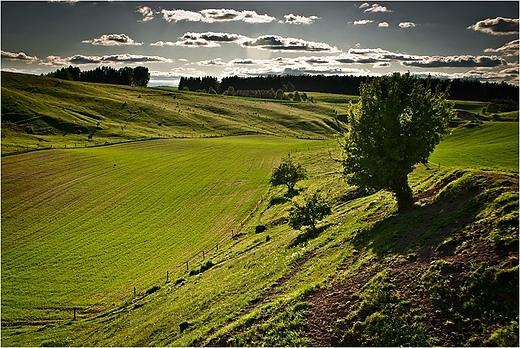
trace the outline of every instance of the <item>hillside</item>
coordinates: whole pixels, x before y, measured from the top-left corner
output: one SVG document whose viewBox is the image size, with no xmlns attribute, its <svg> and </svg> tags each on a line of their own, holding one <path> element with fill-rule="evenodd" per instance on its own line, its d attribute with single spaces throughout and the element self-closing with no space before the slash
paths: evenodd
<svg viewBox="0 0 520 348">
<path fill-rule="evenodd" d="M 310 103 L 276 102 L 233 97 L 228 97 L 198 93 L 182 93 L 177 90 L 133 87 L 66 81 L 48 77 L 2 72 L 2 154 L 52 147 L 64 148 L 92 146 L 144 139 L 190 137 L 209 137 L 245 134 L 260 134 L 318 139 L 329 138 L 340 131 L 344 125 L 337 121 L 333 112 L 334 106 L 329 103 Z"/>
<path fill-rule="evenodd" d="M 154 89 L 70 83 L 63 90 L 54 79 L 2 73 L 2 148 L 11 153 L 16 144 L 52 143 L 54 149 L 2 156 L 2 345 L 7 346 L 337 346 L 443 346 L 518 345 L 519 292 L 518 229 L 518 122 L 470 122 L 452 131 L 435 150 L 428 166 L 418 165 L 408 178 L 414 193 L 415 207 L 410 211 L 398 214 L 394 197 L 383 191 L 355 198 L 351 194 L 356 188 L 347 184 L 341 175 L 340 150 L 335 139 L 335 116 L 344 112 L 345 97 L 315 93 L 316 104 L 265 101 Z M 333 214 L 318 224 L 318 231 L 294 230 L 286 224 L 291 203 L 319 190 L 331 202 Z M 269 187 L 270 171 L 288 154 L 307 169 L 308 179 L 298 182 L 295 196 L 287 196 L 285 187 Z M 88 114 L 101 118 L 100 130 L 89 140 L 85 132 L 57 132 L 59 127 L 92 127 Z M 145 108 L 146 112 L 127 122 L 123 133 L 109 133 L 122 119 L 124 107 Z M 167 135 L 152 141 L 127 142 L 136 139 L 156 138 L 158 128 Z M 481 106 L 471 103 L 460 103 L 476 115 Z M 115 145 L 94 147 L 97 136 Z M 58 128 L 47 117 L 61 120 Z M 266 230 L 257 234 L 256 226 L 266 226 Z M 4 130 L 4 110 L 9 111 Z M 60 103 L 67 106 L 58 113 Z"/>
</svg>

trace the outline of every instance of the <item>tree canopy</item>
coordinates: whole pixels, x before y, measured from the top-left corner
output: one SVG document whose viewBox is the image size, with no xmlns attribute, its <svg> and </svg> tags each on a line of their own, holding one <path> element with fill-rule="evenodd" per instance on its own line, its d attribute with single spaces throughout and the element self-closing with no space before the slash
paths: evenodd
<svg viewBox="0 0 520 348">
<path fill-rule="evenodd" d="M 320 194 L 316 192 L 301 205 L 297 202 L 294 202 L 289 215 L 289 225 L 295 229 L 299 229 L 304 226 L 310 226 L 311 230 L 316 230 L 316 224 L 325 217 L 331 214 L 331 209 L 328 203 Z"/>
<path fill-rule="evenodd" d="M 447 132 L 449 120 L 454 116 L 453 104 L 445 99 L 447 92 L 437 88 L 434 93 L 428 86 L 424 87 L 415 76 L 395 74 L 375 79 L 361 85 L 359 103 L 350 105 L 349 115 L 350 127 L 345 139 L 343 164 L 344 173 L 351 184 L 378 190 L 384 189 L 395 193 L 400 211 L 409 208 L 413 203 L 412 191 L 408 183 L 408 174 L 412 171 L 415 164 L 427 162 L 429 156 L 440 141 L 442 135 Z"/>
<path fill-rule="evenodd" d="M 294 164 L 291 159 L 290 154 L 288 157 L 283 159 L 281 164 L 273 171 L 270 181 L 273 186 L 286 185 L 289 193 L 293 191 L 294 187 L 297 182 L 306 178 L 306 170 L 299 164 Z"/>
</svg>

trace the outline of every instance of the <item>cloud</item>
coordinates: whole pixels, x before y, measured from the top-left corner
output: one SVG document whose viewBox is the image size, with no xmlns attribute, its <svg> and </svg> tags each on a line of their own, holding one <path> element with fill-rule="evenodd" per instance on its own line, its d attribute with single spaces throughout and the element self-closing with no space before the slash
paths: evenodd
<svg viewBox="0 0 520 348">
<path fill-rule="evenodd" d="M 428 57 L 426 56 L 422 59 L 418 61 L 406 61 L 402 63 L 405 66 L 410 66 L 424 68 L 451 68 L 455 67 L 459 68 L 478 67 L 495 67 L 506 64 L 502 57 L 494 56 L 480 56 L 463 55 L 459 56 L 434 56 Z"/>
<path fill-rule="evenodd" d="M 340 51 L 336 48 L 325 43 L 308 41 L 302 39 L 281 37 L 277 35 L 265 35 L 257 38 L 256 39 L 246 40 L 242 42 L 242 47 L 252 47 L 264 50 L 279 51 L 308 52 L 327 52 L 331 53 Z"/>
<path fill-rule="evenodd" d="M 361 20 L 357 20 L 352 23 L 354 25 L 365 25 L 371 23 L 375 22 L 374 21 L 369 19 L 363 19 Z"/>
<path fill-rule="evenodd" d="M 378 27 L 380 28 L 384 28 L 389 27 L 389 24 L 386 22 L 380 22 L 379 24 L 378 22 Z"/>
<path fill-rule="evenodd" d="M 7 51 L 1 50 L 1 58 L 4 59 L 8 59 L 14 61 L 23 61 L 29 64 L 36 62 L 39 59 L 35 56 L 30 56 L 23 52 L 16 53 Z"/>
<path fill-rule="evenodd" d="M 92 45 L 109 46 L 122 46 L 126 45 L 131 46 L 139 46 L 144 43 L 137 42 L 132 39 L 126 34 L 107 34 L 91 40 L 83 40 L 82 43 L 91 43 Z"/>
<path fill-rule="evenodd" d="M 511 41 L 502 46 L 495 49 L 491 48 L 485 48 L 484 52 L 503 53 L 506 57 L 517 56 L 519 55 L 519 40 L 517 39 L 512 41 Z"/>
<path fill-rule="evenodd" d="M 401 28 L 412 28 L 417 26 L 417 24 L 412 22 L 400 22 L 398 26 Z"/>
<path fill-rule="evenodd" d="M 291 13 L 292 14 L 284 15 L 285 21 L 280 21 L 280 23 L 292 24 L 301 25 L 307 25 L 312 24 L 315 20 L 320 19 L 322 18 L 317 16 L 304 17 L 306 16 L 295 15 Z"/>
<path fill-rule="evenodd" d="M 150 7 L 146 6 L 139 6 L 136 12 L 139 13 L 143 15 L 143 19 L 139 21 L 143 22 L 146 22 L 151 20 L 154 19 L 155 11 L 153 11 Z"/>
<path fill-rule="evenodd" d="M 386 13 L 390 13 L 394 11 L 392 10 L 391 10 L 384 6 L 380 6 L 379 4 L 375 3 L 371 6 L 366 3 L 365 3 L 360 6 L 360 9 L 362 5 L 364 9 L 365 7 L 364 13 L 369 12 L 375 13 L 377 12 Z M 369 5 L 368 6 L 364 6 L 365 5 Z"/>
<path fill-rule="evenodd" d="M 366 2 L 362 4 L 358 7 L 361 9 L 370 7 L 369 3 L 366 3 Z"/>
<path fill-rule="evenodd" d="M 169 22 L 187 21 L 211 23 L 220 22 L 241 21 L 252 24 L 259 23 L 270 23 L 276 20 L 276 18 L 266 15 L 260 15 L 254 11 L 245 10 L 243 11 L 239 11 L 231 9 L 205 9 L 197 12 L 182 10 L 183 9 L 169 10 L 164 9 L 160 11 L 163 15 L 163 19 Z"/>
<path fill-rule="evenodd" d="M 205 47 L 209 48 L 220 47 L 220 43 L 230 43 L 234 42 L 239 43 L 245 40 L 250 40 L 250 38 L 237 34 L 226 33 L 218 32 L 207 32 L 201 33 L 187 32 L 182 36 L 175 42 L 166 42 L 160 41 L 149 44 L 152 46 L 169 46 L 192 47 Z"/>
<path fill-rule="evenodd" d="M 467 27 L 467 29 L 471 29 L 482 32 L 487 34 L 496 35 L 519 35 L 519 19 L 507 18 L 501 17 L 497 17 L 493 19 L 489 18 L 484 20 L 479 21 L 472 25 Z"/>
<path fill-rule="evenodd" d="M 170 63 L 174 61 L 172 59 L 157 56 L 135 55 L 130 54 L 120 54 L 100 56 L 75 55 L 68 57 L 63 57 L 51 55 L 40 61 L 40 65 L 49 66 L 85 65 L 98 64 L 118 64 L 157 63 Z"/>
</svg>

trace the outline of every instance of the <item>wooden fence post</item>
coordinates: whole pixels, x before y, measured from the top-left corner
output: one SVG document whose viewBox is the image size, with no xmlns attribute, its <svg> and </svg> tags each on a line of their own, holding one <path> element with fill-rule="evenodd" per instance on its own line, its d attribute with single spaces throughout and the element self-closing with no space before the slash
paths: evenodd
<svg viewBox="0 0 520 348">
<path fill-rule="evenodd" d="M 136 296 L 136 287 L 134 287 L 134 299 Z"/>
<path fill-rule="evenodd" d="M 169 271 L 167 271 L 166 276 L 166 282 L 170 281 L 169 280 Z"/>
</svg>

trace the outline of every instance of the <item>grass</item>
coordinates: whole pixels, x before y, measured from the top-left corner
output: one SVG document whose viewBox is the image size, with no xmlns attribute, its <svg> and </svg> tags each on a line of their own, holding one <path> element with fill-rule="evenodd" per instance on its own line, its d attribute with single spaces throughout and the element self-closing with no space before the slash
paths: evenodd
<svg viewBox="0 0 520 348">
<path fill-rule="evenodd" d="M 124 131 L 133 136 L 105 135 L 110 141 L 121 142 L 137 137 L 152 138 L 159 115 L 168 132 L 166 138 L 177 136 L 192 138 L 122 143 L 117 145 L 46 150 L 2 157 L 2 344 L 8 346 L 94 346 L 343 345 L 511 345 L 515 338 L 518 298 L 517 258 L 518 250 L 518 152 L 518 123 L 487 122 L 476 128 L 458 128 L 439 145 L 431 159 L 442 167 L 418 165 L 408 178 L 417 199 L 413 210 L 397 215 L 393 195 L 383 191 L 352 200 L 345 200 L 345 194 L 354 189 L 343 179 L 337 158 L 341 155 L 330 121 L 335 108 L 339 115 L 345 106 L 342 97 L 315 94 L 316 104 L 259 101 L 154 89 L 85 85 L 85 100 L 105 91 L 103 122 L 109 124 L 119 117 L 110 105 L 139 103 L 153 122 L 129 121 Z M 332 214 L 319 223 L 314 234 L 292 229 L 286 224 L 292 200 L 318 190 L 333 204 Z M 288 198 L 285 187 L 268 187 L 270 171 L 290 151 L 292 159 L 306 168 L 309 178 L 296 184 L 296 196 Z M 66 103 L 59 86 L 46 86 L 50 80 L 21 80 L 16 88 L 27 103 L 19 106 L 41 111 L 50 106 L 34 95 L 43 88 L 58 89 L 56 101 Z M 37 135 L 25 133 L 11 123 L 2 134 L 8 144 L 15 144 L 22 136 L 31 141 L 38 137 L 67 144 L 75 135 L 52 134 L 43 124 L 32 123 Z M 66 85 L 76 103 L 80 106 L 81 84 Z M 205 117 L 215 123 L 210 127 L 195 125 Z M 98 117 L 96 107 L 86 108 L 80 112 Z M 249 131 L 255 135 L 212 138 Z M 79 119 L 63 114 L 70 124 L 81 125 Z M 178 325 L 186 320 L 191 324 L 182 334 Z M 266 225 L 267 231 L 256 233 L 255 226 Z M 499 308 L 497 303 L 507 303 L 509 309 Z M 304 140 L 297 137 L 329 140 Z"/>
<path fill-rule="evenodd" d="M 519 129 L 518 122 L 487 122 L 478 126 L 470 128 L 461 127 L 453 130 L 450 135 L 446 136 L 436 148 L 430 158 L 431 162 L 442 166 L 446 166 L 464 168 L 484 168 L 502 170 L 518 171 L 519 165 Z"/>
<path fill-rule="evenodd" d="M 333 137 L 341 127 L 333 114 L 334 104 L 328 102 L 312 103 L 279 102 L 178 91 L 169 89 L 145 88 L 65 81 L 46 77 L 2 72 L 2 154 L 21 152 L 45 148 L 71 148 L 103 145 L 137 140 L 158 138 L 211 137 L 247 134 L 258 134 L 320 139 Z"/>
<path fill-rule="evenodd" d="M 203 250 L 215 249 L 216 244 L 239 232 L 242 223 L 265 193 L 272 166 L 289 151 L 313 145 L 303 141 L 275 138 L 236 137 L 232 138 L 161 140 L 99 148 L 46 151 L 5 158 L 2 162 L 2 320 L 32 320 L 70 317 L 71 308 L 98 311 L 104 310 L 132 295 L 134 285 L 140 293 L 163 277 L 167 270 L 177 270 Z"/>
</svg>

